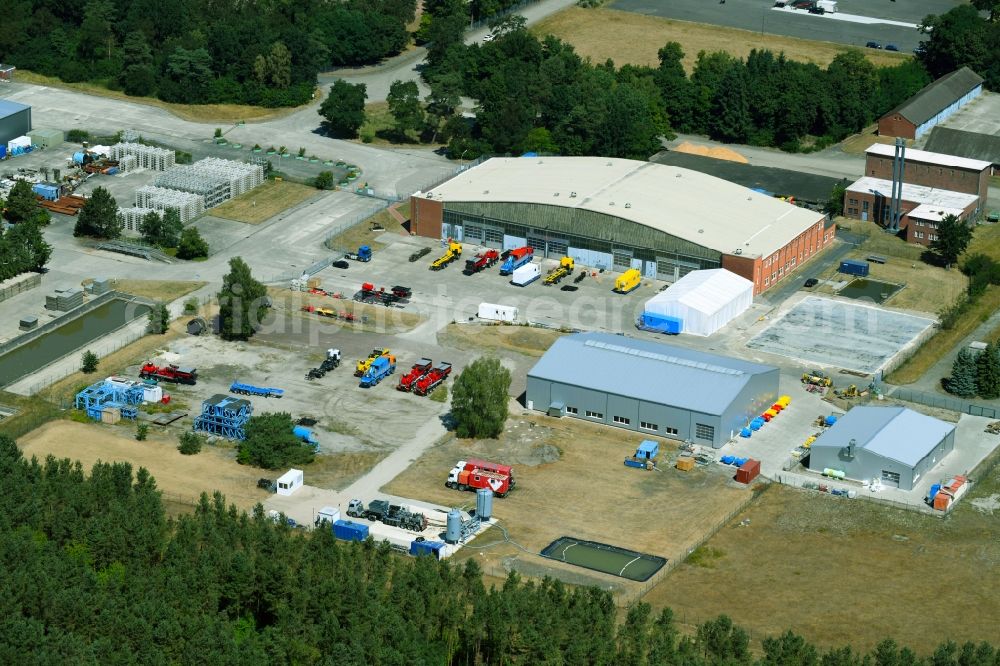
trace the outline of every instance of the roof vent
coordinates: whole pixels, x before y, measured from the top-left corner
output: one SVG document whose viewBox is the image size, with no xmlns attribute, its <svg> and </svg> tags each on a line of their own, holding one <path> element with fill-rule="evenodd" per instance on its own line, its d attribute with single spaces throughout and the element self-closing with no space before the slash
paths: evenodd
<svg viewBox="0 0 1000 666">
<path fill-rule="evenodd" d="M 700 229 L 699 228 L 698 233 L 704 233 L 704 229 Z"/>
<path fill-rule="evenodd" d="M 678 171 L 675 176 L 677 178 L 681 178 L 682 176 L 681 172 Z"/>
<path fill-rule="evenodd" d="M 553 195 L 554 197 L 558 197 L 559 196 L 559 192 L 555 192 Z"/>
<path fill-rule="evenodd" d="M 483 192 L 484 196 L 485 194 L 489 194 L 489 190 L 487 189 L 488 190 L 484 190 Z"/>
<path fill-rule="evenodd" d="M 609 161 L 608 161 L 606 165 L 610 167 L 611 166 L 613 166 L 613 162 Z"/>
<path fill-rule="evenodd" d="M 631 208 L 631 204 L 630 203 L 626 203 L 624 207 L 628 209 Z"/>
<path fill-rule="evenodd" d="M 741 248 L 737 248 L 734 253 L 736 255 L 740 255 L 742 254 L 742 250 Z"/>
<path fill-rule="evenodd" d="M 577 193 L 575 191 L 571 191 L 570 196 L 570 198 L 575 198 L 577 197 Z"/>
<path fill-rule="evenodd" d="M 615 204 L 614 200 L 613 202 L 612 200 L 609 204 L 609 206 L 614 206 Z"/>
</svg>

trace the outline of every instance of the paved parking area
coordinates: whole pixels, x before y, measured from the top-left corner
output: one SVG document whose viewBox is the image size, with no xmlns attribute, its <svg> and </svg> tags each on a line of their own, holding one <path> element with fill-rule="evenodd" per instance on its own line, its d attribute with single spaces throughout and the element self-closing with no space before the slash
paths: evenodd
<svg viewBox="0 0 1000 666">
<path fill-rule="evenodd" d="M 918 24 L 926 15 L 944 13 L 959 3 L 955 0 L 909 0 L 900 2 L 855 0 L 839 0 L 838 5 L 839 12 L 891 23 L 879 22 L 867 23 L 839 20 L 826 16 L 812 15 L 804 10 L 788 11 L 774 9 L 774 0 L 733 0 L 723 3 L 716 0 L 615 0 L 610 8 L 668 18 L 726 26 L 759 32 L 859 46 L 864 46 L 868 40 L 896 44 L 902 51 L 908 52 L 917 47 L 922 37 L 916 29 L 908 26 Z"/>
<path fill-rule="evenodd" d="M 874 374 L 902 351 L 917 342 L 933 325 L 933 320 L 845 300 L 807 296 L 782 309 L 770 326 L 747 343 L 747 347 L 795 359 L 806 364 L 816 364 Z"/>
</svg>

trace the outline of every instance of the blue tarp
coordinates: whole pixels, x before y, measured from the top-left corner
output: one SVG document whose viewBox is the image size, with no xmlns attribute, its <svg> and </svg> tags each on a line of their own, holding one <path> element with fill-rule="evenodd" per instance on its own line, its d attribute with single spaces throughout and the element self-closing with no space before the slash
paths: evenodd
<svg viewBox="0 0 1000 666">
<path fill-rule="evenodd" d="M 641 318 L 640 323 L 641 327 L 657 332 L 668 334 L 680 334 L 683 330 L 683 321 L 681 318 L 653 313 L 648 312 L 644 312 Z"/>
</svg>

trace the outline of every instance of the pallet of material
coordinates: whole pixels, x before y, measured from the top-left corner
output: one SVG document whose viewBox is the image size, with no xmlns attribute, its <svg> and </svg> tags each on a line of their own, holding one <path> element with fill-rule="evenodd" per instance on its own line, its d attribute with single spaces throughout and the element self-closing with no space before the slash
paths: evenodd
<svg viewBox="0 0 1000 666">
<path fill-rule="evenodd" d="M 165 426 L 186 416 L 187 416 L 187 412 L 179 411 L 180 412 L 175 412 L 160 414 L 151 421 L 157 425 Z"/>
<path fill-rule="evenodd" d="M 68 207 L 59 205 L 57 202 L 44 202 L 39 205 L 52 212 L 73 216 L 78 214 L 80 209 L 75 207 Z"/>
</svg>

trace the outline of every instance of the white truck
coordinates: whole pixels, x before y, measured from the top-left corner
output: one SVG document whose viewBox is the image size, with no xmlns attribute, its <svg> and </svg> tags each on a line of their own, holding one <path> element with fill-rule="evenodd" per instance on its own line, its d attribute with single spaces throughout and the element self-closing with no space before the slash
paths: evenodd
<svg viewBox="0 0 1000 666">
<path fill-rule="evenodd" d="M 838 3 L 834 0 L 817 0 L 816 6 L 821 9 L 826 13 L 836 13 L 838 10 Z"/>
<path fill-rule="evenodd" d="M 522 287 L 526 286 L 540 277 L 540 265 L 535 263 L 528 263 L 518 268 L 513 272 L 511 282 L 513 285 Z"/>
</svg>

